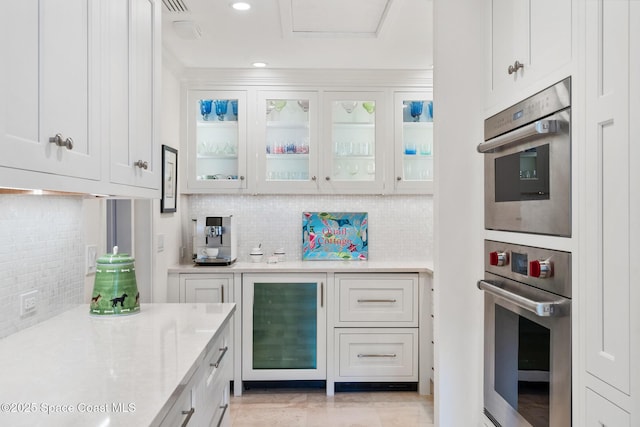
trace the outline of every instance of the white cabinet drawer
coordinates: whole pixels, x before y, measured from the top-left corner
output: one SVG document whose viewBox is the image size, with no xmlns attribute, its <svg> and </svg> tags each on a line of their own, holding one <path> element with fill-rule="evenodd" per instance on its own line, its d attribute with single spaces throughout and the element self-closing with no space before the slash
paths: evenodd
<svg viewBox="0 0 640 427">
<path fill-rule="evenodd" d="M 230 386 L 228 381 L 224 384 L 219 384 L 215 397 L 210 401 L 213 408 L 213 414 L 209 421 L 209 426 L 214 427 L 226 427 L 230 426 L 229 400 L 230 392 Z"/>
<path fill-rule="evenodd" d="M 195 409 L 192 403 L 193 401 L 193 392 L 191 388 L 184 390 L 178 399 L 160 425 L 160 427 L 172 427 L 186 425 L 191 421 L 195 413 Z"/>
<path fill-rule="evenodd" d="M 401 381 L 406 382 L 418 380 L 418 330 L 411 328 L 341 328 L 335 330 L 336 364 L 338 371 L 336 377 L 336 381 L 364 382 L 369 381 Z"/>
<path fill-rule="evenodd" d="M 216 341 L 214 345 L 207 354 L 203 365 L 204 371 L 203 401 L 208 405 L 217 399 L 216 395 L 219 391 L 221 384 L 229 383 L 232 376 L 232 349 L 227 328 L 222 335 Z"/>
<path fill-rule="evenodd" d="M 368 275 L 356 274 L 336 274 L 337 289 L 336 296 L 336 326 L 375 326 L 418 327 L 418 276 L 414 274 L 372 274 Z"/>
<path fill-rule="evenodd" d="M 586 390 L 586 426 L 591 427 L 606 426 L 627 427 L 631 426 L 630 414 L 621 408 L 588 388 Z"/>
</svg>

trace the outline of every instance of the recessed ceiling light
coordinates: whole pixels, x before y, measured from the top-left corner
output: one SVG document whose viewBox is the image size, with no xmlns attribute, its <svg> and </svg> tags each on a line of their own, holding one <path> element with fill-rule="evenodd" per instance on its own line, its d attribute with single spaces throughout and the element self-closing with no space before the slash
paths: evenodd
<svg viewBox="0 0 640 427">
<path fill-rule="evenodd" d="M 249 3 L 245 2 L 235 2 L 231 3 L 231 5 L 235 10 L 244 11 L 248 10 L 252 7 L 251 6 Z"/>
<path fill-rule="evenodd" d="M 252 65 L 257 68 L 263 68 L 267 66 L 268 65 L 264 62 L 254 62 Z"/>
</svg>

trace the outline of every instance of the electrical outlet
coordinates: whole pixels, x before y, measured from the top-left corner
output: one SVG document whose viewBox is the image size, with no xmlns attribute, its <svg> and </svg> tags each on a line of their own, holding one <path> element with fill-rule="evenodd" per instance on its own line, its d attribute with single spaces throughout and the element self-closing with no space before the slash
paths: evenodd
<svg viewBox="0 0 640 427">
<path fill-rule="evenodd" d="M 157 252 L 161 252 L 164 251 L 164 245 L 165 235 L 163 234 L 157 234 L 156 238 L 157 244 Z"/>
<path fill-rule="evenodd" d="M 86 275 L 94 274 L 96 272 L 97 260 L 97 245 L 86 245 Z"/>
<path fill-rule="evenodd" d="M 38 291 L 34 290 L 20 295 L 20 315 L 23 316 L 35 313 L 37 308 L 36 301 Z"/>
</svg>

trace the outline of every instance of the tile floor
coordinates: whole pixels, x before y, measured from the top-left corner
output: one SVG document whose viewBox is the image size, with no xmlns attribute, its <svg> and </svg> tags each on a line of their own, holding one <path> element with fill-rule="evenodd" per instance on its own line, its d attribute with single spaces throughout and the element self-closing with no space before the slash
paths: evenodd
<svg viewBox="0 0 640 427">
<path fill-rule="evenodd" d="M 245 391 L 241 397 L 231 397 L 230 418 L 232 427 L 394 427 L 410 427 L 414 426 L 433 427 L 433 396 L 422 396 L 415 392 L 339 392 L 329 398 L 323 389 L 253 389 Z"/>
</svg>

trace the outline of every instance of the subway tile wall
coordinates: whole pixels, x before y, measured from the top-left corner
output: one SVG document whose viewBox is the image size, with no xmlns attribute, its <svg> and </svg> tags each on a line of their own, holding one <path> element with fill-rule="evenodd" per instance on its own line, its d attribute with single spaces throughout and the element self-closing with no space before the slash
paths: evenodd
<svg viewBox="0 0 640 427">
<path fill-rule="evenodd" d="M 62 312 L 71 306 L 82 302 L 84 289 L 84 243 L 82 225 L 82 201 L 81 197 L 18 195 L 0 195 L 0 338 L 35 324 Z M 36 313 L 20 317 L 20 294 L 37 289 Z"/>
<path fill-rule="evenodd" d="M 429 196 L 308 196 L 274 195 L 262 196 L 240 195 L 190 195 L 188 203 L 190 217 L 234 215 L 238 234 L 238 261 L 249 261 L 248 254 L 251 248 L 261 243 L 266 254 L 272 254 L 274 249 L 284 246 L 288 260 L 301 260 L 302 234 L 301 228 L 302 212 L 306 211 L 329 212 L 367 212 L 369 224 L 369 259 L 378 261 L 391 260 L 423 261 L 430 264 L 433 259 L 433 198 Z"/>
</svg>

